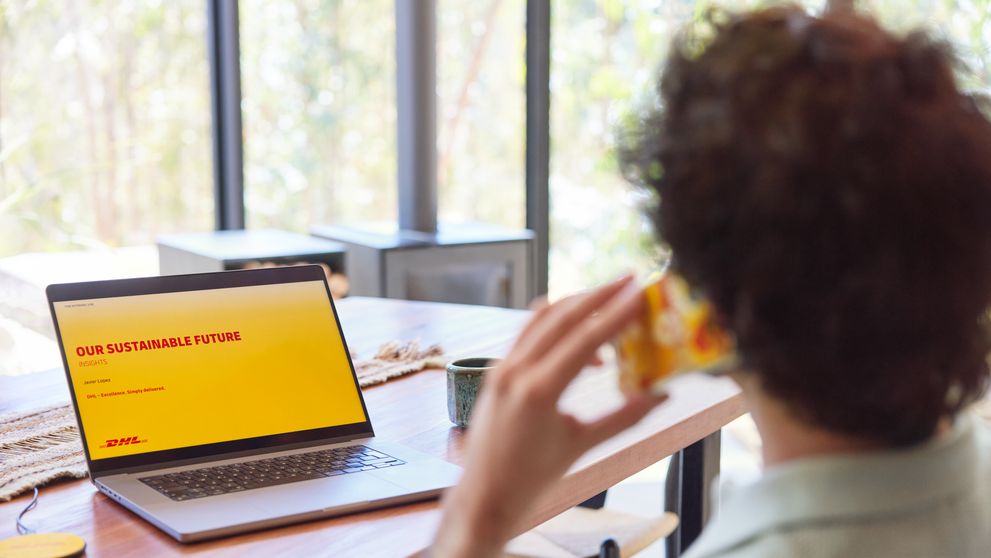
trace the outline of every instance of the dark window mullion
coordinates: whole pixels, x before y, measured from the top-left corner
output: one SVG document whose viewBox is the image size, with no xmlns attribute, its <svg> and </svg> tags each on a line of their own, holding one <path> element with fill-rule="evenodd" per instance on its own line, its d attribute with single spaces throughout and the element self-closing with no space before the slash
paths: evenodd
<svg viewBox="0 0 991 558">
<path fill-rule="evenodd" d="M 207 0 L 207 36 L 210 70 L 214 167 L 215 220 L 217 230 L 244 229 L 245 222 L 240 72 L 238 0 Z"/>
<path fill-rule="evenodd" d="M 401 229 L 433 233 L 437 231 L 437 162 L 436 125 L 437 113 L 436 70 L 436 0 L 395 0 L 396 34 L 396 64 L 398 207 L 399 225 Z"/>
<path fill-rule="evenodd" d="M 526 15 L 526 226 L 535 232 L 536 240 L 535 269 L 536 294 L 546 294 L 548 290 L 549 244 L 549 174 L 550 140 L 549 120 L 550 108 L 550 49 L 551 15 L 550 0 L 527 0 Z"/>
</svg>

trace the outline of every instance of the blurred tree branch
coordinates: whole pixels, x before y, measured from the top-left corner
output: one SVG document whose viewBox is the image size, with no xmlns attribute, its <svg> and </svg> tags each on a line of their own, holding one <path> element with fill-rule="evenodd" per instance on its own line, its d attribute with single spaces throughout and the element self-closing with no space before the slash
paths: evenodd
<svg viewBox="0 0 991 558">
<path fill-rule="evenodd" d="M 490 43 L 492 35 L 495 29 L 495 21 L 502 0 L 491 0 L 484 20 L 485 26 L 484 31 L 472 52 L 471 61 L 461 86 L 455 110 L 451 117 L 447 120 L 444 145 L 440 152 L 438 164 L 439 176 L 442 180 L 449 175 L 451 164 L 451 155 L 463 114 L 469 103 L 470 86 L 477 80 L 485 54 Z"/>
</svg>

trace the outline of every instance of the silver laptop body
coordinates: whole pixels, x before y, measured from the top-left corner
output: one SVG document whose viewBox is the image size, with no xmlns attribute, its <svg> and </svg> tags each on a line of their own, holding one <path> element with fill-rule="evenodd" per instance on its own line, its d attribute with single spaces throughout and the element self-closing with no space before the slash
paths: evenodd
<svg viewBox="0 0 991 558">
<path fill-rule="evenodd" d="M 397 444 L 375 438 L 322 268 L 316 266 L 295 267 L 52 285 L 47 292 L 92 481 L 100 491 L 179 541 L 190 542 L 436 497 L 457 481 L 461 468 Z M 168 313 L 169 319 L 183 321 L 184 296 L 193 297 L 189 309 L 229 295 L 259 301 L 304 288 L 310 298 L 303 307 L 321 332 L 322 343 L 343 349 L 342 357 L 326 363 L 294 351 L 303 368 L 287 367 L 262 374 L 249 368 L 256 356 L 241 358 L 249 366 L 230 370 L 223 359 L 193 373 L 201 353 L 205 363 L 224 350 L 236 361 L 240 350 L 253 338 L 250 355 L 268 354 L 259 331 L 291 339 L 312 335 L 312 329 L 293 337 L 286 327 L 265 329 L 265 323 L 292 323 L 292 316 L 280 316 L 278 305 L 258 309 L 264 317 L 252 331 L 217 332 L 211 340 L 199 334 L 124 341 L 94 338 L 106 321 L 106 331 L 159 318 L 155 313 L 142 314 L 146 306 Z M 325 385 L 346 386 L 326 393 L 327 408 L 353 408 L 348 420 L 329 419 L 322 425 L 323 405 L 311 403 L 273 410 L 267 405 L 242 405 L 216 397 L 201 404 L 171 404 L 169 396 L 198 397 L 216 387 L 210 383 L 225 374 L 238 378 L 238 387 L 253 395 L 253 381 L 268 396 L 274 393 L 271 382 L 297 387 L 286 392 L 319 401 Z M 134 368 L 140 363 L 157 363 L 159 358 L 192 364 L 182 369 L 183 381 L 178 386 Z M 292 423 L 298 415 L 311 417 L 307 428 L 264 433 L 266 423 Z M 236 430 L 246 424 L 245 437 L 208 438 L 212 431 Z M 104 317 L 100 308 L 117 304 L 130 310 L 125 321 L 112 312 Z M 131 423 L 145 424 L 162 435 L 132 435 Z M 286 345 L 270 347 L 276 356 Z"/>
</svg>

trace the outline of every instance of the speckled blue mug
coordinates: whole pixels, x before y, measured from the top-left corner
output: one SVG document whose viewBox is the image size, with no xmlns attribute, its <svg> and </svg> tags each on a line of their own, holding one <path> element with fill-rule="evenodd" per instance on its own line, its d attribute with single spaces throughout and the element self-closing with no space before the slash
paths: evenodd
<svg viewBox="0 0 991 558">
<path fill-rule="evenodd" d="M 449 420 L 459 427 L 468 427 L 471 412 L 482 384 L 484 374 L 498 364 L 501 359 L 481 357 L 459 359 L 451 362 L 447 366 L 447 401 Z"/>
</svg>

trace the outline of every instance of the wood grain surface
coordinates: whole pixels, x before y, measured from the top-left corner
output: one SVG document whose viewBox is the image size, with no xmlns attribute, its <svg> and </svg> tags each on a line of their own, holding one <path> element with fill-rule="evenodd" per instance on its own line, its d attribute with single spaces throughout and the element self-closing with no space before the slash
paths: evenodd
<svg viewBox="0 0 991 558">
<path fill-rule="evenodd" d="M 433 501 L 361 513 L 189 545 L 181 545 L 98 492 L 88 480 L 65 482 L 42 488 L 39 506 L 26 516 L 26 522 L 39 531 L 64 531 L 82 536 L 87 542 L 87 556 L 146 557 L 203 553 L 212 556 L 405 556 L 427 547 L 439 520 L 438 503 Z M 730 381 L 697 376 L 685 376 L 670 383 L 671 400 L 650 414 L 640 424 L 590 451 L 531 511 L 520 529 L 532 527 L 715 431 L 743 413 L 742 398 Z M 353 297 L 336 302 L 349 348 L 360 358 L 372 356 L 383 341 L 418 339 L 425 344 L 440 343 L 452 359 L 467 356 L 504 356 L 529 313 L 522 311 L 485 307 Z M 427 370 L 363 390 L 376 435 L 456 463 L 461 464 L 463 431 L 450 424 L 446 414 L 446 383 L 444 370 Z M 52 370 L 24 376 L 0 378 L 0 414 L 69 400 L 63 372 Z M 590 418 L 604 413 L 621 402 L 613 370 L 608 366 L 585 370 L 565 394 L 562 406 L 579 416 Z M 24 496 L 0 505 L 0 539 L 15 535 L 15 516 L 30 500 Z"/>
</svg>

